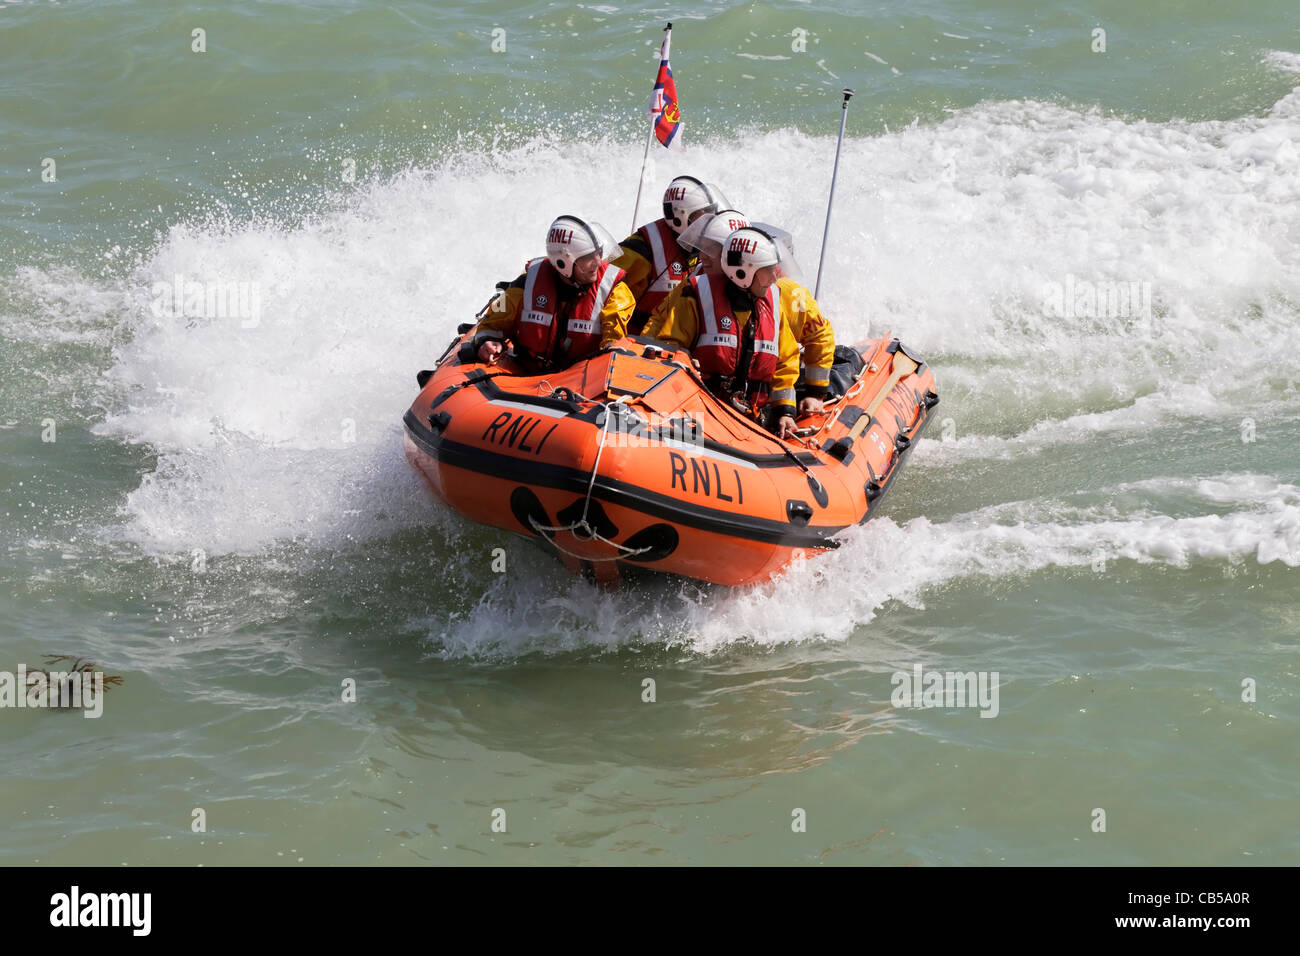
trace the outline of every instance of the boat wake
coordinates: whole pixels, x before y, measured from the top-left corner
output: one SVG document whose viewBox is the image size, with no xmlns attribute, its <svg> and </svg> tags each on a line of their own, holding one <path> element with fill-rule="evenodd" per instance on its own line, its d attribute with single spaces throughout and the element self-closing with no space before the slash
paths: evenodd
<svg viewBox="0 0 1300 956">
<path fill-rule="evenodd" d="M 548 567 L 543 556 L 523 555 L 526 571 L 495 582 L 468 616 L 414 619 L 409 626 L 431 639 L 440 656 L 494 658 L 650 643 L 676 646 L 693 653 L 712 654 L 738 643 L 774 647 L 793 641 L 846 641 L 893 602 L 919 609 L 945 588 L 980 580 L 1009 581 L 1052 568 L 1102 580 L 1132 562 L 1182 568 L 1205 564 L 1233 574 L 1250 564 L 1300 568 L 1300 487 L 1258 475 L 1224 475 L 1208 479 L 1162 478 L 1104 489 L 1114 505 L 1087 505 L 1055 499 L 1006 502 L 937 522 L 921 516 L 902 523 L 883 517 L 845 533 L 841 549 L 799 564 L 769 584 L 737 590 L 667 582 L 609 592 Z M 871 651 L 881 659 L 907 656 L 890 635 L 872 632 Z"/>
</svg>

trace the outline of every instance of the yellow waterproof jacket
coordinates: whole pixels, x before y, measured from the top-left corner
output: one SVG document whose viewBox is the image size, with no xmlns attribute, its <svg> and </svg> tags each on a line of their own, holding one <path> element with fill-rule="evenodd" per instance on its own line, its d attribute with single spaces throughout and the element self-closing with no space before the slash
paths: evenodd
<svg viewBox="0 0 1300 956">
<path fill-rule="evenodd" d="M 476 346 L 486 339 L 515 339 L 523 306 L 523 292 L 527 273 L 525 272 L 507 286 L 493 301 L 476 327 L 473 341 Z M 626 333 L 627 323 L 635 307 L 635 300 L 624 280 L 615 284 L 600 312 L 601 334 L 600 347 L 604 347 L 622 338 Z M 576 295 L 567 301 L 562 297 L 558 319 L 568 312 L 576 299 Z M 586 356 L 566 357 L 572 362 Z M 563 288 L 563 282 L 557 278 L 557 288 Z"/>
<path fill-rule="evenodd" d="M 781 291 L 782 311 L 794 337 L 803 350 L 804 381 L 812 395 L 819 396 L 829 385 L 829 373 L 834 359 L 835 343 L 832 325 L 820 312 L 816 301 L 809 290 L 788 278 L 782 277 L 776 282 Z"/>
<path fill-rule="evenodd" d="M 611 262 L 626 272 L 624 281 L 637 301 L 643 296 L 653 275 L 652 255 L 644 240 L 635 233 L 619 243 L 623 253 Z"/>
<path fill-rule="evenodd" d="M 678 348 L 693 349 L 699 336 L 702 325 L 699 301 L 691 282 L 681 282 L 651 316 L 643 333 Z M 792 408 L 796 405 L 795 385 L 799 374 L 800 358 L 799 345 L 793 334 L 787 316 L 790 306 L 787 302 L 785 288 L 782 286 L 778 363 L 772 379 L 769 401 L 774 406 L 783 405 Z M 742 332 L 749 321 L 753 311 L 737 309 L 734 314 Z"/>
<path fill-rule="evenodd" d="M 666 254 L 679 254 L 686 260 L 685 270 L 680 278 L 675 279 L 670 275 L 661 275 L 654 263 L 654 253 L 639 229 L 620 243 L 622 254 L 611 263 L 624 270 L 626 275 L 624 280 L 638 304 L 632 323 L 634 331 L 648 319 L 653 310 L 662 300 L 663 292 L 652 295 L 647 303 L 641 302 L 657 279 L 660 286 L 680 284 L 681 280 L 697 263 L 696 254 L 677 247 L 665 250 Z M 646 224 L 653 228 L 655 223 Z"/>
</svg>

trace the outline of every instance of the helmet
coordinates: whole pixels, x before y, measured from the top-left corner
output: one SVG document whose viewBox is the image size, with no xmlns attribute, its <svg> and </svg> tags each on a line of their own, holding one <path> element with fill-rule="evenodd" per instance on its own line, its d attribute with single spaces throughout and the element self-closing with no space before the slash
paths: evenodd
<svg viewBox="0 0 1300 956">
<path fill-rule="evenodd" d="M 663 196 L 663 206 L 664 218 L 678 236 L 687 227 L 689 216 L 700 210 L 714 212 L 726 205 L 726 201 L 717 187 L 711 184 L 706 184 L 691 176 L 679 176 L 671 181 Z"/>
<path fill-rule="evenodd" d="M 553 221 L 548 230 L 546 241 L 546 257 L 553 267 L 566 279 L 571 277 L 574 262 L 596 251 L 605 260 L 617 257 L 620 251 L 618 241 L 602 226 L 596 222 L 589 223 L 575 216 L 563 215 Z"/>
<path fill-rule="evenodd" d="M 779 263 L 781 259 L 779 247 L 768 234 L 754 227 L 744 227 L 731 233 L 725 242 L 722 263 L 723 272 L 732 283 L 742 289 L 749 289 L 753 281 L 754 275 L 761 268 Z"/>
<path fill-rule="evenodd" d="M 710 242 L 722 247 L 732 231 L 751 225 L 746 217 L 735 209 L 723 209 L 716 213 L 699 217 L 682 231 L 678 238 L 679 245 L 688 250 L 700 251 L 702 244 Z"/>
<path fill-rule="evenodd" d="M 749 224 L 754 228 L 767 234 L 777 245 L 780 256 L 779 275 L 793 279 L 797 283 L 806 285 L 799 265 L 796 259 L 792 235 L 786 229 L 764 222 L 754 221 Z"/>
</svg>

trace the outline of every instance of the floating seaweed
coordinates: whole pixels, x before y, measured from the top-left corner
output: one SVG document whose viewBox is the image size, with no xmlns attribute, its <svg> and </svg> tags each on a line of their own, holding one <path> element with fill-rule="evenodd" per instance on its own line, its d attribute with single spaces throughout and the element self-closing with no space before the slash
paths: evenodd
<svg viewBox="0 0 1300 956">
<path fill-rule="evenodd" d="M 122 676 L 103 674 L 97 671 L 96 663 L 85 658 L 66 655 L 43 655 L 44 668 L 29 670 L 27 674 L 27 691 L 29 698 L 33 692 L 44 695 L 50 708 L 72 708 L 75 701 L 80 702 L 81 698 L 80 692 L 82 675 L 101 674 L 103 691 L 122 683 Z M 49 670 L 53 666 L 68 661 L 67 669 Z"/>
</svg>

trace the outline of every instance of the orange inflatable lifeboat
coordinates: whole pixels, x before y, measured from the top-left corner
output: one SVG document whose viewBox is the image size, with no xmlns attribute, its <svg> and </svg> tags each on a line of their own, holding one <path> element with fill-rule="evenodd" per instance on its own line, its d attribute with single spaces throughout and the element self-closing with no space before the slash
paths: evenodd
<svg viewBox="0 0 1300 956">
<path fill-rule="evenodd" d="M 557 554 L 570 569 L 606 582 L 633 568 L 648 569 L 734 586 L 763 580 L 806 554 L 836 548 L 835 534 L 873 515 L 939 401 L 930 369 L 892 338 L 873 339 L 856 347 L 863 367 L 843 396 L 827 402 L 825 412 L 799 418 L 799 438 L 783 442 L 740 411 L 710 393 L 693 368 L 689 354 L 643 337 L 628 337 L 564 371 L 529 375 L 507 355 L 495 366 L 478 363 L 469 348 L 470 326 L 463 326 L 436 369 L 419 373 L 420 393 L 404 417 L 406 453 L 440 499 L 470 519 L 528 536 Z"/>
</svg>

